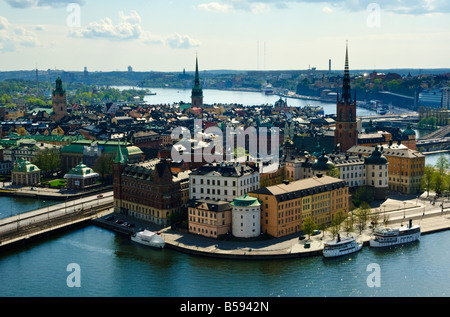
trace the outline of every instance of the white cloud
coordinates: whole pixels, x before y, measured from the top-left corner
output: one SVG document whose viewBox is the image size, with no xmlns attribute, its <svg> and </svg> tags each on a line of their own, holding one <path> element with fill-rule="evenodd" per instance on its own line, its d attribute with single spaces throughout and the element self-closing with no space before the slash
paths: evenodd
<svg viewBox="0 0 450 317">
<path fill-rule="evenodd" d="M 225 13 L 230 11 L 234 9 L 233 8 L 230 4 L 222 4 L 215 2 L 211 2 L 209 3 L 205 3 L 198 5 L 198 8 L 205 11 L 214 12 L 220 12 Z"/>
<path fill-rule="evenodd" d="M 322 8 L 322 10 L 324 13 L 328 13 L 328 14 L 333 12 L 333 11 L 330 7 L 326 6 Z"/>
<path fill-rule="evenodd" d="M 222 3 L 215 2 L 203 3 L 197 6 L 198 8 L 205 11 L 216 12 L 220 12 L 224 13 L 233 12 L 237 10 L 247 11 L 248 12 L 257 13 L 266 12 L 270 10 L 270 6 L 263 2 L 265 1 L 239 0 L 223 0 Z M 276 5 L 279 7 L 279 4 Z"/>
<path fill-rule="evenodd" d="M 0 16 L 0 52 L 12 52 L 17 51 L 24 47 L 34 47 L 39 45 L 39 41 L 37 39 L 36 34 L 28 30 L 23 27 L 15 27 L 9 24 L 8 20 L 5 18 Z"/>
<path fill-rule="evenodd" d="M 129 15 L 125 15 L 123 12 L 119 12 L 119 20 L 117 24 L 107 17 L 97 22 L 91 22 L 85 27 L 71 29 L 71 36 L 82 38 L 88 38 L 92 39 L 97 38 L 103 38 L 113 40 L 138 40 L 146 44 L 166 44 L 172 48 L 183 49 L 199 46 L 201 42 L 186 35 L 181 35 L 177 33 L 174 33 L 168 36 L 157 35 L 153 34 L 149 31 L 143 29 L 141 25 L 141 17 L 136 11 L 132 10 Z"/>
<path fill-rule="evenodd" d="M 238 10 L 243 10 L 258 13 L 256 12 L 268 11 L 271 6 L 280 9 L 289 8 L 288 3 L 309 3 L 322 4 L 326 5 L 324 13 L 329 13 L 327 8 L 340 8 L 351 11 L 366 11 L 369 4 L 374 3 L 379 4 L 384 11 L 398 14 L 423 15 L 433 13 L 450 13 L 450 1 L 445 0 L 372 0 L 219 0 L 216 2 L 212 2 L 198 6 L 199 8 L 212 11 L 215 8 L 217 12 L 221 8 L 230 7 L 229 12 L 233 9 Z"/>
<path fill-rule="evenodd" d="M 57 7 L 66 6 L 70 3 L 76 3 L 81 5 L 85 3 L 85 0 L 5 0 L 11 7 L 16 8 L 22 8 L 39 7 L 37 6 L 46 7 Z"/>
<path fill-rule="evenodd" d="M 192 47 L 196 47 L 200 45 L 200 42 L 186 35 L 181 35 L 177 33 L 173 34 L 167 38 L 167 43 L 170 47 L 175 48 L 187 49 Z"/>
<path fill-rule="evenodd" d="M 3 30 L 8 28 L 9 24 L 8 20 L 4 17 L 1 17 L 0 15 L 0 30 Z"/>
</svg>

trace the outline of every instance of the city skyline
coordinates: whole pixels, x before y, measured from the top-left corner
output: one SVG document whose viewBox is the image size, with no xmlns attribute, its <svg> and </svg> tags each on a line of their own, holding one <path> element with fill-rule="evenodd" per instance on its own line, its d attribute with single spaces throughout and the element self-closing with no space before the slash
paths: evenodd
<svg viewBox="0 0 450 317">
<path fill-rule="evenodd" d="M 320 70 L 328 70 L 330 59 L 332 70 L 343 70 L 346 40 L 349 44 L 350 69 L 435 68 L 450 68 L 450 42 L 450 3 L 440 0 L 422 0 L 408 1 L 407 7 L 396 0 L 384 0 L 376 2 L 360 0 L 323 1 L 299 0 L 238 0 L 154 1 L 132 0 L 119 4 L 113 2 L 86 0 L 2 0 L 0 4 L 0 71 L 40 69 L 62 69 L 70 71 L 82 71 L 86 66 L 89 71 L 126 71 L 129 65 L 136 71 L 193 71 L 195 67 L 195 55 L 199 56 L 199 70 L 286 70 L 316 68 Z"/>
</svg>

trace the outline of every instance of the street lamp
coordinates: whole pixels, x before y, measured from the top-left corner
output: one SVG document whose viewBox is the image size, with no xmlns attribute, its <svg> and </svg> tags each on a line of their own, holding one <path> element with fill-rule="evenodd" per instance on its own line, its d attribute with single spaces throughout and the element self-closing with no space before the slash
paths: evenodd
<svg viewBox="0 0 450 317">
<path fill-rule="evenodd" d="M 404 217 L 403 217 L 405 220 L 405 208 L 406 202 L 403 202 L 404 206 Z"/>
</svg>

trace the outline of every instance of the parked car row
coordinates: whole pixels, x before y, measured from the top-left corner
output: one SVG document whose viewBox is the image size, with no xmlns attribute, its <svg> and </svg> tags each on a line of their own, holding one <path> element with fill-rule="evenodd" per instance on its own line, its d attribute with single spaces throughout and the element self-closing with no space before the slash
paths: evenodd
<svg viewBox="0 0 450 317">
<path fill-rule="evenodd" d="M 111 215 L 111 216 L 106 217 L 105 220 L 110 221 L 114 221 L 114 222 L 116 224 L 126 227 L 133 227 L 136 225 L 133 223 L 124 221 L 123 219 L 119 219 L 115 220 L 115 222 L 114 220 L 115 218 L 115 217 Z"/>
</svg>

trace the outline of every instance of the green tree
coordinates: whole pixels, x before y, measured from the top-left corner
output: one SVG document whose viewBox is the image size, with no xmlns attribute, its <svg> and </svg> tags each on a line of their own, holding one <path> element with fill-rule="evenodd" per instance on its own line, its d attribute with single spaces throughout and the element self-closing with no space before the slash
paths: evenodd
<svg viewBox="0 0 450 317">
<path fill-rule="evenodd" d="M 445 172 L 450 166 L 449 160 L 443 155 L 441 155 L 438 159 L 436 163 L 436 167 L 438 170 L 440 175 L 444 175 Z"/>
<path fill-rule="evenodd" d="M 341 177 L 340 176 L 340 171 L 338 167 L 337 169 L 337 167 L 333 165 L 326 173 L 326 175 L 337 178 Z"/>
<path fill-rule="evenodd" d="M 364 202 L 371 203 L 374 199 L 373 191 L 372 187 L 370 187 L 366 185 L 367 186 L 360 186 L 355 192 L 352 198 L 352 200 L 353 204 L 357 207 L 359 207 L 362 202 Z"/>
<path fill-rule="evenodd" d="M 311 234 L 313 233 L 317 226 L 314 221 L 311 217 L 309 217 L 305 219 L 302 224 L 302 230 L 304 233 L 308 235 L 308 239 L 310 239 Z"/>
<path fill-rule="evenodd" d="M 111 175 L 112 169 L 113 158 L 112 154 L 108 153 L 109 154 L 102 153 L 96 160 L 94 164 L 94 168 L 93 169 L 98 173 L 99 173 L 102 180 L 105 180 L 107 176 Z"/>
<path fill-rule="evenodd" d="M 431 164 L 427 164 L 425 167 L 424 173 L 423 177 L 421 181 L 421 189 L 427 191 L 427 198 L 429 195 L 429 191 L 433 189 L 433 175 L 435 171 L 435 169 Z"/>
<path fill-rule="evenodd" d="M 335 213 L 333 218 L 331 222 L 331 227 L 330 227 L 333 238 L 338 234 L 341 228 L 342 223 L 345 219 L 346 217 L 344 213 L 345 212 L 339 211 L 336 213 Z"/>
<path fill-rule="evenodd" d="M 51 174 L 60 170 L 61 165 L 60 152 L 55 150 L 49 149 L 45 149 L 37 152 L 32 160 L 32 163 L 39 167 L 44 175 L 47 176 Z"/>
<path fill-rule="evenodd" d="M 355 210 L 354 209 L 354 213 L 356 218 L 356 225 L 361 235 L 362 232 L 365 228 L 368 220 L 371 213 L 370 205 L 365 202 L 360 203 L 360 207 Z"/>
</svg>

